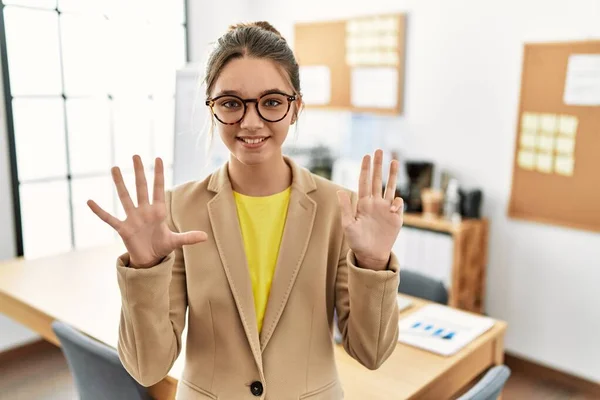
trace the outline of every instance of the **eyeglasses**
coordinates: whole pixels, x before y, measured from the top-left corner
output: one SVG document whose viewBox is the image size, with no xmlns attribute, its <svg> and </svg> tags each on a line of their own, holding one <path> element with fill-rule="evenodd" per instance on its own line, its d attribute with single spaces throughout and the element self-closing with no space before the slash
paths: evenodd
<svg viewBox="0 0 600 400">
<path fill-rule="evenodd" d="M 290 109 L 291 103 L 296 100 L 296 96 L 287 94 L 280 92 L 271 92 L 265 94 L 258 98 L 254 99 L 243 99 L 234 95 L 222 95 L 206 101 L 206 105 L 210 107 L 213 114 L 217 120 L 226 125 L 233 125 L 239 123 L 244 117 L 248 108 L 247 103 L 255 103 L 258 115 L 264 120 L 268 122 L 278 122 L 284 119 L 287 115 Z"/>
</svg>

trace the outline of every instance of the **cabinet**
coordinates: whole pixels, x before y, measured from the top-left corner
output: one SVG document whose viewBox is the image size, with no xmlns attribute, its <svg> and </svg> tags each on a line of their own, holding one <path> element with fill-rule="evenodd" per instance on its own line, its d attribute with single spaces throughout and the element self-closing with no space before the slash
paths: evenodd
<svg viewBox="0 0 600 400">
<path fill-rule="evenodd" d="M 412 213 L 404 213 L 404 226 L 451 235 L 452 241 L 452 254 L 449 268 L 450 280 L 448 305 L 456 308 L 478 313 L 483 313 L 483 307 L 485 292 L 486 271 L 489 223 L 487 219 L 466 219 L 458 223 L 454 223 L 441 217 L 424 217 L 420 214 Z M 417 271 L 419 266 L 415 265 L 411 268 Z M 431 251 L 431 249 L 422 249 L 419 251 Z"/>
</svg>

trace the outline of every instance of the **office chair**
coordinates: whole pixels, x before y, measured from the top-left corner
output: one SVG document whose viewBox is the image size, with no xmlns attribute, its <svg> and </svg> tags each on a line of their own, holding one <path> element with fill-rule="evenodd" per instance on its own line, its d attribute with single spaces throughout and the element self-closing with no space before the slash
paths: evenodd
<svg viewBox="0 0 600 400">
<path fill-rule="evenodd" d="M 116 399 L 141 400 L 152 400 L 146 389 L 134 380 L 124 368 L 115 350 L 83 334 L 67 324 L 59 321 L 53 321 L 52 328 L 60 342 L 70 370 L 74 378 L 80 400 L 112 400 Z"/>
<path fill-rule="evenodd" d="M 504 386 L 511 373 L 510 368 L 505 365 L 500 365 L 490 368 L 483 377 L 468 391 L 456 400 L 496 400 L 501 393 Z"/>
<path fill-rule="evenodd" d="M 398 292 L 443 304 L 448 304 L 448 292 L 442 282 L 413 271 L 402 269 L 400 271 L 400 283 L 398 288 Z"/>
</svg>

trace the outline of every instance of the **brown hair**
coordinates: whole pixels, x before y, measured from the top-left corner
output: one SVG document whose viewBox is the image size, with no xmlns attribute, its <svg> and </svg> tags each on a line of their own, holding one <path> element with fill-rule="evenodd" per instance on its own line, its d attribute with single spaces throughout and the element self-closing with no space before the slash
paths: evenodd
<svg viewBox="0 0 600 400">
<path fill-rule="evenodd" d="M 235 58 L 249 57 L 272 60 L 287 73 L 290 82 L 296 94 L 301 95 L 299 67 L 294 55 L 287 42 L 271 24 L 265 21 L 259 21 L 251 23 L 242 23 L 229 26 L 228 32 L 218 39 L 215 47 L 209 57 L 205 74 L 206 94 L 208 98 L 218 76 L 227 63 Z"/>
</svg>

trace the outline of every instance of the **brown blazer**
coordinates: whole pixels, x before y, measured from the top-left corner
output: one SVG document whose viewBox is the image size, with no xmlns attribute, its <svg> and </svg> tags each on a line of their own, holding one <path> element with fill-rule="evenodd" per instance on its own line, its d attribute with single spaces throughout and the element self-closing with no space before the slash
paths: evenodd
<svg viewBox="0 0 600 400">
<path fill-rule="evenodd" d="M 166 193 L 169 227 L 175 231 L 205 230 L 209 240 L 173 252 L 161 264 L 149 269 L 128 268 L 128 255 L 124 254 L 117 261 L 118 280 L 122 298 L 118 351 L 124 367 L 141 385 L 150 386 L 165 378 L 180 352 L 186 314 L 188 324 L 184 372 L 178 384 L 177 399 L 188 400 L 211 399 L 329 400 L 343 398 L 343 391 L 337 374 L 332 337 L 334 308 L 346 351 L 368 369 L 377 369 L 396 348 L 398 333 L 398 310 L 396 300 L 399 281 L 398 262 L 393 253 L 386 271 L 374 271 L 360 268 L 345 243 L 336 191 L 342 187 L 309 172 L 286 157 L 292 169 L 293 181 L 287 219 L 262 330 L 258 332 L 251 286 L 235 204 L 226 164 L 202 182 L 188 182 Z M 353 205 L 357 196 L 352 193 Z"/>
</svg>

